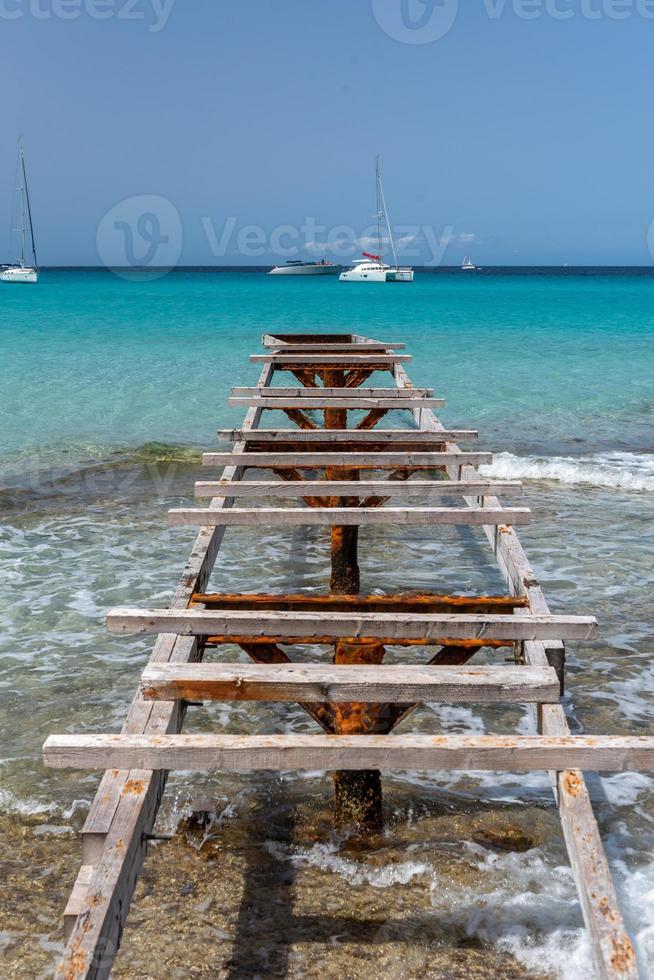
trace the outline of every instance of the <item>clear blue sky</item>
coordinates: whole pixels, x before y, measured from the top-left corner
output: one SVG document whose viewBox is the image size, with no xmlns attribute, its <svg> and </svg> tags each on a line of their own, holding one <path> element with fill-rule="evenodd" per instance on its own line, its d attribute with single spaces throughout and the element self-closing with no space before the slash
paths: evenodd
<svg viewBox="0 0 654 980">
<path fill-rule="evenodd" d="M 646 235 L 654 214 L 654 126 L 652 116 L 652 58 L 654 51 L 654 2 L 643 0 L 462 0 L 404 1 L 411 22 L 400 18 L 402 0 L 176 0 L 147 0 L 0 0 L 0 75 L 4 97 L 0 133 L 0 260 L 5 258 L 17 133 L 24 133 L 41 264 L 99 264 L 96 233 L 104 214 L 122 200 L 140 194 L 165 197 L 178 210 L 183 228 L 182 263 L 268 262 L 272 257 L 270 235 L 279 224 L 299 228 L 307 215 L 328 230 L 345 223 L 362 236 L 374 213 L 374 154 L 380 152 L 390 214 L 400 236 L 415 237 L 422 253 L 415 263 L 431 259 L 424 225 L 440 240 L 444 264 L 459 263 L 467 251 L 481 264 L 651 264 Z M 263 255 L 239 255 L 237 236 L 249 224 L 262 227 Z M 390 34 L 419 39 L 420 30 L 442 31 L 457 14 L 445 36 L 429 43 L 405 43 Z M 218 242 L 227 233 L 228 247 L 212 255 L 212 232 Z"/>
</svg>

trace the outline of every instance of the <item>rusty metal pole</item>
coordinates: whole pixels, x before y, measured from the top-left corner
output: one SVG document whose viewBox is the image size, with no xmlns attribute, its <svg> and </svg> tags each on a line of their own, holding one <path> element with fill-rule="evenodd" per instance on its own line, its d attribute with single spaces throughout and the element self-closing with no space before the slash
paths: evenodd
<svg viewBox="0 0 654 980">
<path fill-rule="evenodd" d="M 356 826 L 362 833 L 380 833 L 383 825 L 381 772 L 377 770 L 341 771 L 334 772 L 335 801 L 334 818 L 336 826 Z M 336 526 L 331 529 L 331 562 L 330 593 L 335 594 L 356 595 L 360 590 L 360 575 L 358 561 L 358 526 Z M 334 731 L 338 734 L 366 734 L 378 729 L 381 706 L 355 703 L 334 704 Z M 385 651 L 383 645 L 375 641 L 341 641 L 335 645 L 334 664 L 382 663 Z M 324 424 L 326 429 L 347 428 L 347 409 L 325 409 Z M 343 467 L 333 467 L 326 470 L 326 480 L 355 480 L 359 478 L 359 470 Z M 343 387 L 345 379 L 344 372 L 325 370 L 323 376 L 324 387 Z M 330 506 L 357 506 L 359 501 L 357 497 L 330 497 Z"/>
</svg>

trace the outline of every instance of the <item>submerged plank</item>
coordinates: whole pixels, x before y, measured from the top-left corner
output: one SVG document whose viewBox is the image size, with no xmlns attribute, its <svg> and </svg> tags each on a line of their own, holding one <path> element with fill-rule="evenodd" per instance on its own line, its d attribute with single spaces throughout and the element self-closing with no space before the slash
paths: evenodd
<svg viewBox="0 0 654 980">
<path fill-rule="evenodd" d="M 523 772 L 548 769 L 571 768 L 601 772 L 654 771 L 654 736 L 600 736 L 398 735 L 265 735 L 253 736 L 203 734 L 150 736 L 142 735 L 50 735 L 43 747 L 44 764 L 51 768 L 99 769 L 109 766 L 150 770 L 188 770 L 211 769 L 244 771 L 255 770 L 342 770 L 383 769 L 494 771 Z"/>
<path fill-rule="evenodd" d="M 196 481 L 195 486 L 195 496 L 201 498 L 222 497 L 228 495 L 234 497 L 276 496 L 281 497 L 303 497 L 307 495 L 327 495 L 357 497 L 376 495 L 421 500 L 463 495 L 472 495 L 479 497 L 490 495 L 518 495 L 523 493 L 523 485 L 516 481 L 494 481 L 479 479 L 478 481 L 420 480 L 399 481 L 395 480 L 342 481 L 326 480 L 306 480 L 287 483 L 280 481 L 243 481 L 236 486 L 233 481 Z"/>
<path fill-rule="evenodd" d="M 559 702 L 559 684 L 554 668 L 530 668 L 523 666 L 434 667 L 420 666 L 294 664 L 276 665 L 202 663 L 189 665 L 164 664 L 147 666 L 141 677 L 141 691 L 147 700 L 214 700 L 366 702 L 371 703 L 378 701 L 404 703 L 435 701 L 450 703 L 516 703 Z"/>
<path fill-rule="evenodd" d="M 173 633 L 184 635 L 275 635 L 288 637 L 327 634 L 337 637 L 365 637 L 428 638 L 521 640 L 536 639 L 593 639 L 596 634 L 596 620 L 592 617 L 580 616 L 528 615 L 522 612 L 511 615 L 474 614 L 396 613 L 271 611 L 267 610 L 247 611 L 187 609 L 143 609 L 118 607 L 107 613 L 107 626 L 110 632 Z"/>
<path fill-rule="evenodd" d="M 394 507 L 323 507 L 311 508 L 298 506 L 291 508 L 264 507 L 249 509 L 236 508 L 220 511 L 204 508 L 173 508 L 167 513 L 170 525 L 217 526 L 221 525 L 244 526 L 364 526 L 368 525 L 401 527 L 440 525 L 475 526 L 525 524 L 531 521 L 531 511 L 527 508 L 480 508 L 414 507 L 410 508 Z"/>
</svg>

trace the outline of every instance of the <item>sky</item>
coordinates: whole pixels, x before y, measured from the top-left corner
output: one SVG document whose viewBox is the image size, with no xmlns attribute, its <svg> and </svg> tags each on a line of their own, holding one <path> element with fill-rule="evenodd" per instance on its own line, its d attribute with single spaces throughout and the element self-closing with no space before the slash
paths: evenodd
<svg viewBox="0 0 654 980">
<path fill-rule="evenodd" d="M 466 253 L 483 265 L 654 264 L 654 137 L 651 64 L 654 51 L 654 0 L 0 0 L 0 81 L 4 98 L 0 131 L 0 262 L 8 258 L 17 135 L 23 133 L 40 265 L 159 264 L 264 264 L 288 258 L 320 257 L 345 262 L 371 246 L 375 213 L 374 159 L 379 153 L 389 214 L 402 259 L 418 264 L 459 264 Z"/>
</svg>

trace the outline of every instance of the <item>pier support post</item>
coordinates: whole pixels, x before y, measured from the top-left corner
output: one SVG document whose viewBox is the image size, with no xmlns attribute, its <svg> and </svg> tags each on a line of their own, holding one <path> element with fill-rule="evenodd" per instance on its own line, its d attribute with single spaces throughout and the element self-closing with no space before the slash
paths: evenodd
<svg viewBox="0 0 654 980">
<path fill-rule="evenodd" d="M 360 831 L 367 833 L 380 833 L 383 827 L 381 771 L 377 770 L 336 771 L 334 775 L 335 799 L 335 825 L 340 826 L 356 825 Z M 381 704 L 347 703 L 334 704 L 334 731 L 338 734 L 371 734 L 380 731 Z M 360 641 L 341 641 L 335 645 L 334 664 L 381 664 L 385 654 L 384 645 L 374 640 Z M 384 726 L 382 730 L 387 731 L 388 727 Z"/>
<path fill-rule="evenodd" d="M 356 825 L 360 832 L 371 834 L 381 832 L 383 826 L 381 773 L 377 770 L 335 771 L 334 776 L 335 797 L 334 806 L 334 821 L 337 827 Z M 358 526 L 336 526 L 331 529 L 331 565 L 330 590 L 331 594 L 354 595 L 360 593 L 360 574 L 358 562 Z M 369 734 L 379 730 L 380 705 L 352 703 L 334 704 L 334 731 L 338 734 Z M 341 641 L 335 645 L 334 664 L 378 664 L 382 662 L 385 652 L 383 645 L 375 641 Z M 324 424 L 326 429 L 347 429 L 347 409 L 325 409 Z M 326 480 L 358 480 L 359 470 L 335 466 L 325 471 Z M 345 383 L 345 372 L 326 370 L 321 374 L 325 387 L 342 387 Z M 359 506 L 358 497 L 330 497 L 330 506 Z"/>
</svg>

